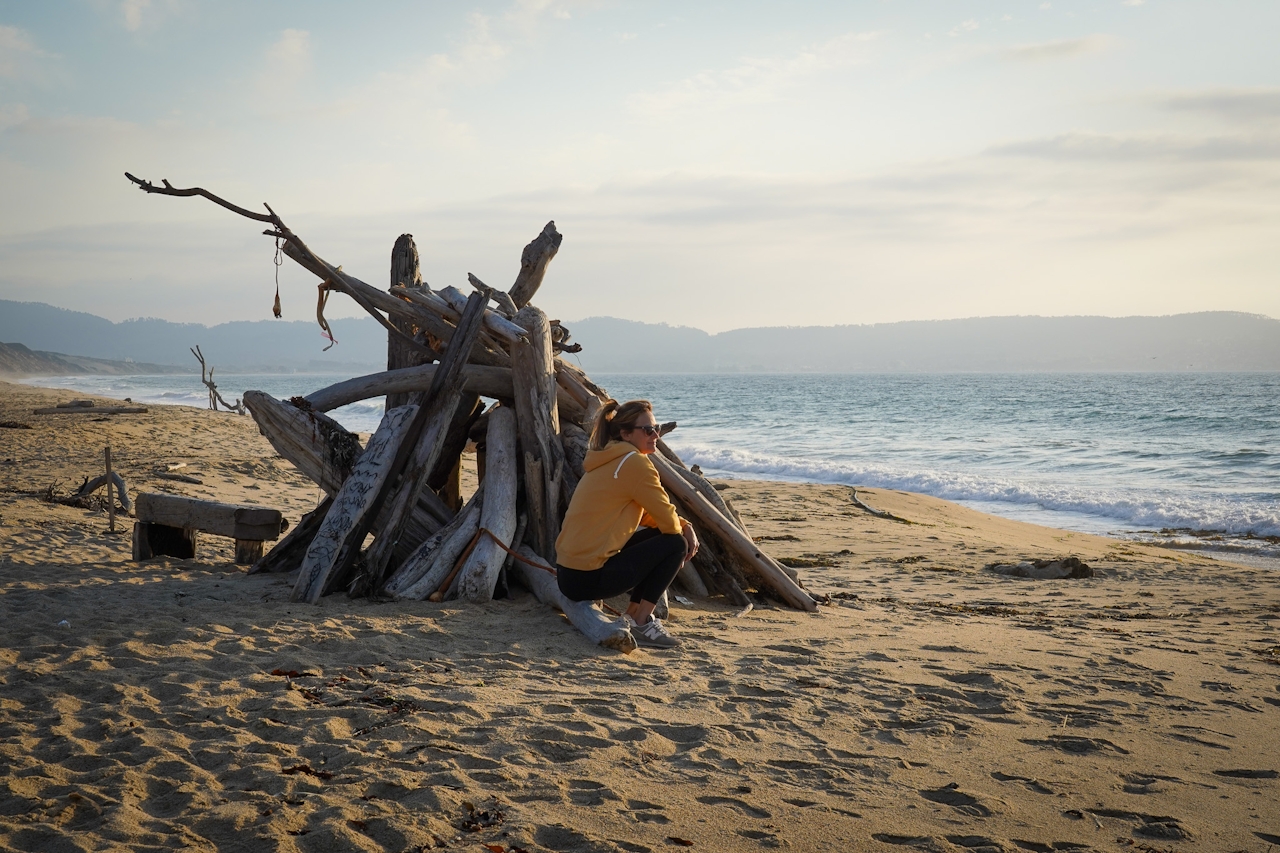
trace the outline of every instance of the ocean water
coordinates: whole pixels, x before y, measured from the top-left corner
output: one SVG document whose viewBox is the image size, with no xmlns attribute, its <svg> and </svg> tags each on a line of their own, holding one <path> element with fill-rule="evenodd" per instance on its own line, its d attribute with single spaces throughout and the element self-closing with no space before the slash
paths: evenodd
<svg viewBox="0 0 1280 853">
<path fill-rule="evenodd" d="M 651 399 L 659 420 L 680 423 L 667 441 L 688 462 L 717 477 L 786 480 L 890 488 L 936 495 L 992 514 L 1068 529 L 1149 540 L 1174 547 L 1195 548 L 1257 565 L 1280 568 L 1280 374 L 1216 374 L 676 375 L 593 375 L 617 399 Z M 28 382 L 155 404 L 207 405 L 207 394 L 195 376 L 40 378 Z M 280 398 L 309 393 L 348 376 L 227 374 L 216 378 L 225 399 L 235 399 L 247 388 L 258 388 Z M 350 405 L 333 413 L 348 429 L 374 430 L 383 410 L 381 399 Z"/>
</svg>

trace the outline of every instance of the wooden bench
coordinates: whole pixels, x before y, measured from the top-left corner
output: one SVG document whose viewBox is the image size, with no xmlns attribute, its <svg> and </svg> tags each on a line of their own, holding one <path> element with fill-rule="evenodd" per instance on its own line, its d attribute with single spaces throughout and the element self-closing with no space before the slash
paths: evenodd
<svg viewBox="0 0 1280 853">
<path fill-rule="evenodd" d="M 264 555 L 264 541 L 275 541 L 288 526 L 280 511 L 262 507 L 242 506 L 159 493 L 144 493 L 136 496 L 133 538 L 133 559 L 139 561 L 162 555 L 188 559 L 195 557 L 198 531 L 235 539 L 235 563 L 243 565 L 253 564 Z"/>
</svg>

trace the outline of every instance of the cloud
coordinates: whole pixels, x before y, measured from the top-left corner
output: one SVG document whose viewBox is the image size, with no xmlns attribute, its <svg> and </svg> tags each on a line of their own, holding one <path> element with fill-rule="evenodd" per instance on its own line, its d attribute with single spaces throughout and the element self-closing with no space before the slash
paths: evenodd
<svg viewBox="0 0 1280 853">
<path fill-rule="evenodd" d="M 289 85 L 296 84 L 312 67 L 312 51 L 309 31 L 294 29 L 285 29 L 278 40 L 270 46 L 266 52 L 268 72 L 277 84 Z"/>
<path fill-rule="evenodd" d="M 38 48 L 27 32 L 14 26 L 0 25 L 0 79 L 14 79 L 24 75 L 31 70 L 34 61 L 53 57 L 52 55 Z"/>
<path fill-rule="evenodd" d="M 138 31 L 143 23 L 143 15 L 151 5 L 151 0 L 124 0 L 121 4 L 121 12 L 124 19 L 126 29 L 132 32 Z"/>
<path fill-rule="evenodd" d="M 1136 7 L 1144 5 L 1145 0 L 1122 0 L 1122 5 L 1132 7 Z"/>
<path fill-rule="evenodd" d="M 978 30 L 980 25 L 976 20 L 970 19 L 959 24 L 948 32 L 948 36 L 955 37 L 966 32 L 972 32 Z"/>
<path fill-rule="evenodd" d="M 880 36 L 878 32 L 850 32 L 821 43 L 807 47 L 795 54 L 783 57 L 745 58 L 732 68 L 705 71 L 684 79 L 662 91 L 634 94 L 628 102 L 633 111 L 648 115 L 668 114 L 734 104 L 770 102 L 779 99 L 785 90 L 812 76 L 863 62 L 866 58 L 866 45 Z"/>
<path fill-rule="evenodd" d="M 993 146 L 986 151 L 986 155 L 1021 157 L 1058 161 L 1111 161 L 1115 162 L 1174 161 L 1189 163 L 1266 161 L 1280 161 L 1280 135 L 1243 135 L 1212 137 L 1192 137 L 1172 135 L 1125 136 L 1076 132 L 1045 138 Z"/>
<path fill-rule="evenodd" d="M 1094 34 L 1081 38 L 1055 40 L 1018 46 L 1004 50 L 1001 54 L 1004 59 L 1014 61 L 1031 62 L 1074 57 L 1102 51 L 1112 46 L 1116 42 L 1113 37 L 1103 34 Z"/>
<path fill-rule="evenodd" d="M 0 133 L 2 133 L 10 128 L 18 126 L 26 122 L 29 118 L 29 111 L 25 104 L 17 104 L 11 107 L 0 106 Z"/>
<path fill-rule="evenodd" d="M 1165 108 L 1176 111 L 1208 113 L 1229 121 L 1249 122 L 1280 119 L 1280 88 L 1252 88 L 1248 89 L 1220 89 L 1175 95 L 1165 98 L 1162 103 Z"/>
</svg>

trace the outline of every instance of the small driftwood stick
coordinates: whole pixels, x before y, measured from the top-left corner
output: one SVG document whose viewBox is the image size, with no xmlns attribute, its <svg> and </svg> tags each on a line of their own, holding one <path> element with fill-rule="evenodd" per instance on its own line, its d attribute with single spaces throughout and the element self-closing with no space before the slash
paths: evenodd
<svg viewBox="0 0 1280 853">
<path fill-rule="evenodd" d="M 163 471 L 154 471 L 151 476 L 161 479 L 199 485 L 203 485 L 203 480 L 191 475 L 180 474 Z"/>
<path fill-rule="evenodd" d="M 560 427 L 556 404 L 555 368 L 552 359 L 549 325 L 545 315 L 535 306 L 527 305 L 516 314 L 515 322 L 527 331 L 528 339 L 512 346 L 512 377 L 523 464 L 526 507 L 534 550 L 549 562 L 555 559 L 555 542 L 560 530 L 560 510 L 564 480 L 565 454 L 560 439 Z"/>
<path fill-rule="evenodd" d="M 502 302 L 512 312 L 509 316 L 490 310 L 486 310 L 485 327 L 488 332 L 509 346 L 525 338 L 526 331 L 510 319 L 515 313 L 514 304 L 507 293 L 488 286 L 482 281 L 472 274 L 468 273 L 469 283 L 491 300 Z"/>
<path fill-rule="evenodd" d="M 468 272 L 468 281 L 474 287 L 484 293 L 495 305 L 496 311 L 503 317 L 509 320 L 514 316 L 518 309 L 508 293 L 489 286 L 472 274 Z"/>
<path fill-rule="evenodd" d="M 916 523 L 886 511 L 876 510 L 862 501 L 858 496 L 857 489 L 851 487 L 851 500 L 854 505 L 865 512 L 878 518 L 895 521 L 907 524 L 914 524 Z"/>
<path fill-rule="evenodd" d="M 217 411 L 219 403 L 227 410 L 242 415 L 246 414 L 245 407 L 240 399 L 236 400 L 235 404 L 228 404 L 221 396 L 213 379 L 214 372 L 213 368 L 206 368 L 205 359 L 198 345 L 190 350 L 198 360 L 202 369 L 202 382 L 208 390 L 210 410 Z M 206 369 L 208 375 L 205 379 Z"/>
<path fill-rule="evenodd" d="M 498 577 L 508 556 L 499 544 L 511 548 L 517 525 L 516 508 L 518 492 L 516 433 L 516 413 L 508 407 L 500 406 L 489 413 L 486 443 L 485 499 L 480 519 L 480 527 L 490 532 L 498 540 L 483 535 L 460 570 L 459 596 L 477 604 L 492 599 Z"/>
<path fill-rule="evenodd" d="M 563 612 L 572 624 L 593 643 L 627 653 L 636 649 L 636 643 L 631 633 L 622 627 L 618 620 L 605 614 L 592 601 L 574 602 L 569 600 L 560 592 L 555 573 L 551 566 L 525 544 L 515 549 L 521 558 L 511 561 L 512 572 L 540 601 Z M 536 564 L 532 567 L 524 560 Z"/>
<path fill-rule="evenodd" d="M 529 303 L 540 287 L 545 276 L 547 267 L 558 251 L 563 239 L 562 235 L 556 230 L 554 221 L 549 221 L 544 227 L 541 233 L 523 249 L 521 257 L 521 268 L 512 286 L 508 291 L 516 308 L 521 309 Z"/>
<path fill-rule="evenodd" d="M 112 471 L 109 476 L 110 480 L 114 483 L 116 496 L 125 512 L 129 513 L 132 509 L 125 482 L 119 473 Z M 101 475 L 91 480 L 87 480 L 77 491 L 75 497 L 87 496 L 107 484 L 108 475 Z"/>
</svg>

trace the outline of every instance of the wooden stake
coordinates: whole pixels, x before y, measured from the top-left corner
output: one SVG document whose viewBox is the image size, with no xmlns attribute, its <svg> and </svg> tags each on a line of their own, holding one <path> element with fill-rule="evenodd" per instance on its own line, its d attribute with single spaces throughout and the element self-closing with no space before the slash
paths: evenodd
<svg viewBox="0 0 1280 853">
<path fill-rule="evenodd" d="M 115 509 L 114 486 L 112 475 L 112 458 L 110 445 L 108 444 L 105 451 L 105 461 L 107 482 L 106 486 L 109 520 L 109 530 L 112 534 L 116 531 L 115 522 Z"/>
</svg>

